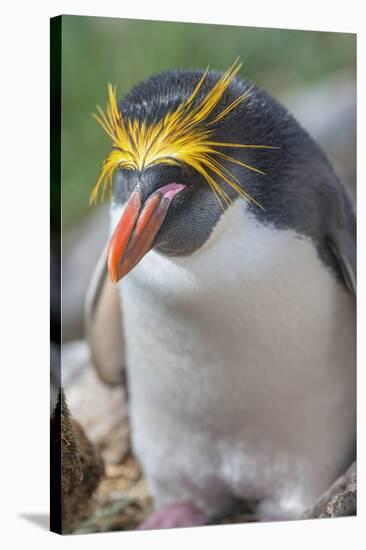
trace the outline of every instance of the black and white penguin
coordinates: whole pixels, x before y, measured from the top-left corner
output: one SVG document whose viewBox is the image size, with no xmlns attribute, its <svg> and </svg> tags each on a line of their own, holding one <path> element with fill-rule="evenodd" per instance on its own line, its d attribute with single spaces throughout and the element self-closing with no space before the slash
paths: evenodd
<svg viewBox="0 0 366 550">
<path fill-rule="evenodd" d="M 299 518 L 347 467 L 355 454 L 356 418 L 355 216 L 351 202 L 321 150 L 285 108 L 263 90 L 237 77 L 240 65 L 236 63 L 225 73 L 194 70 L 169 71 L 141 82 L 117 104 L 114 88 L 110 87 L 107 113 L 99 110 L 98 119 L 114 144 L 104 163 L 94 195 L 114 178 L 111 208 L 111 237 L 106 258 L 102 260 L 90 291 L 88 329 L 95 361 L 104 379 L 117 382 L 122 376 L 122 362 L 127 371 L 133 448 L 142 465 L 157 510 L 141 527 L 154 528 L 204 524 L 228 512 L 239 498 L 258 501 L 257 514 L 261 520 Z M 121 337 L 111 339 L 100 320 L 104 297 L 114 295 L 107 273 L 118 286 L 122 315 Z M 117 350 L 111 361 L 106 355 L 106 345 Z"/>
</svg>

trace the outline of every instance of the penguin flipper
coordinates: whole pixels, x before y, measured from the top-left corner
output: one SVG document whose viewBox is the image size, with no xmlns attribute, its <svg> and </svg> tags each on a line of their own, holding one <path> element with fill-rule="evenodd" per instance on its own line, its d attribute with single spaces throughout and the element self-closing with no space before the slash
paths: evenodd
<svg viewBox="0 0 366 550">
<path fill-rule="evenodd" d="M 109 385 L 119 385 L 125 383 L 125 351 L 123 333 L 122 314 L 117 286 L 110 281 L 107 268 L 107 246 L 98 260 L 87 292 L 85 310 L 85 327 L 86 337 L 90 350 L 92 362 L 101 380 Z"/>
<path fill-rule="evenodd" d="M 347 287 L 356 299 L 357 292 L 356 287 L 356 241 L 351 232 L 344 229 L 334 229 L 328 239 L 329 247 L 337 263 L 340 272 Z"/>
</svg>

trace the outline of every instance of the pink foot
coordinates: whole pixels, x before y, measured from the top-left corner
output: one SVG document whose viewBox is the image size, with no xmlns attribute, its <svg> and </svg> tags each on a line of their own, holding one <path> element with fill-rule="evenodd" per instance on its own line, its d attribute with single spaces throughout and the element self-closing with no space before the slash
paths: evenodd
<svg viewBox="0 0 366 550">
<path fill-rule="evenodd" d="M 153 513 L 138 526 L 138 530 L 153 529 L 160 529 L 197 526 L 203 525 L 207 523 L 207 519 L 201 511 L 196 508 L 193 504 L 187 503 L 177 503 L 175 504 L 168 505 Z"/>
</svg>

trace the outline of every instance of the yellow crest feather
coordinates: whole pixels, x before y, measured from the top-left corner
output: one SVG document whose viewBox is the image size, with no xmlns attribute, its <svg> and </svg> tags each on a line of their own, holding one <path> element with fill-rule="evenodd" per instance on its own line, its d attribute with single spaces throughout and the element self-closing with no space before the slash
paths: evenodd
<svg viewBox="0 0 366 550">
<path fill-rule="evenodd" d="M 162 120 L 147 125 L 145 121 L 131 120 L 124 120 L 118 106 L 116 98 L 116 87 L 108 84 L 108 105 L 105 113 L 99 106 L 94 116 L 112 140 L 113 148 L 104 161 L 98 180 L 91 194 L 91 203 L 95 202 L 101 186 L 103 187 L 103 195 L 108 184 L 112 185 L 113 174 L 117 167 L 140 171 L 149 166 L 160 164 L 176 165 L 185 164 L 190 166 L 204 177 L 222 206 L 231 202 L 224 190 L 214 179 L 215 175 L 225 181 L 242 196 L 260 206 L 247 192 L 240 187 L 240 182 L 222 165 L 221 159 L 244 167 L 250 170 L 264 174 L 262 171 L 223 153 L 221 148 L 252 148 L 275 149 L 277 147 L 217 142 L 212 140 L 213 126 L 220 120 L 224 118 L 250 95 L 250 90 L 240 96 L 227 106 L 214 119 L 208 119 L 240 69 L 242 64 L 236 60 L 201 101 L 194 107 L 194 100 L 208 73 L 207 69 L 191 94 L 175 111 L 168 112 Z"/>
</svg>

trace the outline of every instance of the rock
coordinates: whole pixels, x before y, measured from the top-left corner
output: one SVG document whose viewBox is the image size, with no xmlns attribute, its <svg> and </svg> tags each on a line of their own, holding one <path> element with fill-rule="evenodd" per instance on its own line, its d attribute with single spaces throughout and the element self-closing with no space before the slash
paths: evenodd
<svg viewBox="0 0 366 550">
<path fill-rule="evenodd" d="M 124 458 L 130 447 L 129 427 L 127 405 L 123 386 L 116 386 L 112 387 L 101 382 L 91 364 L 88 346 L 84 340 L 81 340 L 62 345 L 62 381 L 67 397 L 70 410 L 74 418 L 82 425 L 93 444 L 97 446 L 106 462 L 118 464 Z"/>
<path fill-rule="evenodd" d="M 329 489 L 316 503 L 313 508 L 307 511 L 304 515 L 304 519 L 317 518 L 331 518 L 356 515 L 357 509 L 357 482 L 356 461 L 349 468 Z"/>
</svg>

